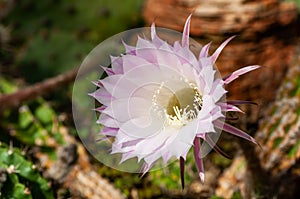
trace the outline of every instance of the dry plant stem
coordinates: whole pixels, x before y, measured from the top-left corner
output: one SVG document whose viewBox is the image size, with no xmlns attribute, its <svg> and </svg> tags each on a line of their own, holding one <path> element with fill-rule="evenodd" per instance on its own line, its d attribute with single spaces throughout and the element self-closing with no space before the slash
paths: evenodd
<svg viewBox="0 0 300 199">
<path fill-rule="evenodd" d="M 251 186 L 256 198 L 272 198 L 272 190 L 270 184 L 271 180 L 269 175 L 267 173 L 262 167 L 260 163 L 260 159 L 259 158 L 255 152 L 255 147 L 258 147 L 257 146 L 253 144 L 243 140 L 239 140 L 239 144 L 242 149 L 243 152 L 246 159 L 247 165 L 247 172 L 251 175 L 249 175 L 251 178 L 249 183 L 251 183 L 250 186 Z M 246 182 L 246 186 L 248 186 L 248 182 Z"/>
<path fill-rule="evenodd" d="M 0 114 L 5 110 L 19 107 L 21 104 L 25 102 L 50 93 L 50 92 L 54 91 L 67 84 L 74 81 L 76 77 L 78 69 L 76 68 L 59 75 L 55 77 L 53 77 L 29 86 L 15 92 L 16 93 L 0 95 Z"/>
</svg>

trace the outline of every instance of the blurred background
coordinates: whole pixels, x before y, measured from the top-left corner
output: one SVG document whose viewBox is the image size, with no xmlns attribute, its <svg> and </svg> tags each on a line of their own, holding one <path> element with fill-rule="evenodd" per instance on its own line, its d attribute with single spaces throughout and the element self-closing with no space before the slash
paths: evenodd
<svg viewBox="0 0 300 199">
<path fill-rule="evenodd" d="M 0 0 L 0 188 L 1 198 L 131 198 L 270 198 L 300 198 L 300 170 L 300 41 L 299 0 L 282 1 L 278 0 L 212 0 L 208 1 L 194 0 L 94 0 L 87 1 L 47 0 L 42 1 L 26 0 Z M 166 168 L 152 172 L 141 178 L 136 174 L 121 172 L 107 167 L 96 160 L 86 152 L 77 135 L 72 119 L 72 88 L 77 69 L 87 54 L 102 41 L 122 31 L 150 25 L 153 21 L 157 26 L 182 31 L 184 23 L 189 14 L 193 13 L 191 24 L 191 36 L 202 45 L 212 41 L 212 52 L 228 37 L 236 35 L 235 39 L 225 48 L 216 65 L 224 77 L 237 69 L 247 65 L 260 64 L 262 68 L 240 79 L 227 88 L 229 99 L 249 100 L 257 102 L 258 106 L 240 106 L 245 113 L 233 124 L 254 136 L 260 144 L 261 148 L 223 134 L 217 144 L 233 158 L 227 159 L 213 152 L 204 159 L 206 180 L 204 184 L 200 183 L 192 155 L 188 155 L 186 169 L 186 188 L 181 190 L 179 162 L 175 162 Z"/>
</svg>

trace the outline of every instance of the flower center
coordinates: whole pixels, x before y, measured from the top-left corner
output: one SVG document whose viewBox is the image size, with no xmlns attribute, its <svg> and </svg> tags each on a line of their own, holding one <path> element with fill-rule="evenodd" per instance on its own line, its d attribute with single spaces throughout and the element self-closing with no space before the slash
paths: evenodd
<svg viewBox="0 0 300 199">
<path fill-rule="evenodd" d="M 202 96 L 199 92 L 196 86 L 189 82 L 188 86 L 181 89 L 172 94 L 169 90 L 163 89 L 163 86 L 160 87 L 158 91 L 153 97 L 153 103 L 158 104 L 164 108 L 163 114 L 167 119 L 167 124 L 173 126 L 181 127 L 196 118 L 198 114 L 202 107 L 203 101 Z M 162 99 L 163 96 L 168 99 Z"/>
</svg>

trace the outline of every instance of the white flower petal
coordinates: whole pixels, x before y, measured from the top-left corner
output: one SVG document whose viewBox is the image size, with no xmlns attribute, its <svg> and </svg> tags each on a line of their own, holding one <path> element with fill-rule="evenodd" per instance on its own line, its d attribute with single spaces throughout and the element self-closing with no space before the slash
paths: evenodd
<svg viewBox="0 0 300 199">
<path fill-rule="evenodd" d="M 125 123 L 121 124 L 120 129 L 121 130 L 126 134 L 129 136 L 137 138 L 148 138 L 157 134 L 163 129 L 163 125 L 164 125 L 163 121 L 160 120 L 160 118 L 151 116 L 144 116 L 142 117 L 134 118 L 130 120 Z"/>
<path fill-rule="evenodd" d="M 124 98 L 115 100 L 110 103 L 106 109 L 102 111 L 102 112 L 123 123 L 134 118 L 146 116 L 150 116 L 150 109 L 152 105 L 152 102 L 143 98 L 136 97 L 133 97 L 129 98 Z"/>
<path fill-rule="evenodd" d="M 202 182 L 204 178 L 204 173 L 199 139 L 205 139 L 207 134 L 216 135 L 216 129 L 224 129 L 231 133 L 247 139 L 255 143 L 254 139 L 236 128 L 222 122 L 225 118 L 225 111 L 240 111 L 235 105 L 221 101 L 226 92 L 224 86 L 234 80 L 241 75 L 259 67 L 257 66 L 250 66 L 236 71 L 223 80 L 217 77 L 214 64 L 221 51 L 232 37 L 222 43 L 212 56 L 209 56 L 210 43 L 201 48 L 198 59 L 190 48 L 189 34 L 191 14 L 185 24 L 181 43 L 177 40 L 173 46 L 157 36 L 154 22 L 151 27 L 151 39 L 138 37 L 136 46 L 130 46 L 124 43 L 126 54 L 119 57 L 111 57 L 111 68 L 106 68 L 108 77 L 95 84 L 101 88 L 90 95 L 104 105 L 97 109 L 101 114 L 97 123 L 104 125 L 103 134 L 114 137 L 114 141 L 112 145 L 112 153 L 122 153 L 121 162 L 136 156 L 139 162 L 144 159 L 145 163 L 141 171 L 144 175 L 150 169 L 161 156 L 165 163 L 173 156 L 181 160 L 181 167 L 190 148 L 194 145 L 196 162 Z"/>
<path fill-rule="evenodd" d="M 150 137 L 146 138 L 142 141 L 138 143 L 135 147 L 135 153 L 139 156 L 143 155 L 141 156 L 145 157 L 148 155 L 155 153 L 161 153 L 162 150 L 166 148 L 168 144 L 167 143 L 170 138 L 171 140 L 175 138 L 177 132 L 172 129 L 165 129 Z"/>
<path fill-rule="evenodd" d="M 192 15 L 189 15 L 189 16 L 186 21 L 184 27 L 182 39 L 182 46 L 185 47 L 189 47 L 189 37 L 190 27 L 190 23 Z"/>
<path fill-rule="evenodd" d="M 95 91 L 95 92 L 90 94 L 90 96 L 94 97 L 96 100 L 102 104 L 107 106 L 114 98 L 104 87 L 100 87 L 100 88 Z"/>
<path fill-rule="evenodd" d="M 148 61 L 141 57 L 139 57 L 132 55 L 123 55 L 122 57 L 123 63 L 123 67 L 124 73 L 127 73 L 137 67 L 143 67 L 148 66 L 153 64 L 148 62 Z"/>
<path fill-rule="evenodd" d="M 119 126 L 120 124 L 111 117 L 106 114 L 102 113 L 97 121 L 98 124 L 101 124 L 107 127 L 118 128 L 119 128 Z"/>
<path fill-rule="evenodd" d="M 110 56 L 111 61 L 111 65 L 112 69 L 115 74 L 121 74 L 125 73 L 123 71 L 123 66 L 122 66 L 123 64 L 122 59 L 123 58 L 119 57 Z"/>
</svg>

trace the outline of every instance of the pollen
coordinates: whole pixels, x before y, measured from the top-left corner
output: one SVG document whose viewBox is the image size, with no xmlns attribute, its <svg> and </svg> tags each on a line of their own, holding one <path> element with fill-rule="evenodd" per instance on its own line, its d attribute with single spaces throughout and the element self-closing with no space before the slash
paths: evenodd
<svg viewBox="0 0 300 199">
<path fill-rule="evenodd" d="M 159 105 L 164 109 L 160 111 L 160 115 L 163 115 L 166 119 L 167 126 L 168 125 L 176 127 L 180 127 L 185 125 L 196 118 L 198 114 L 202 107 L 203 101 L 202 96 L 199 91 L 197 87 L 193 84 L 189 83 L 187 87 L 183 87 L 183 88 L 174 93 L 170 93 L 168 90 L 163 88 L 163 83 L 158 89 L 153 96 L 153 100 L 152 100 L 155 105 Z"/>
</svg>

